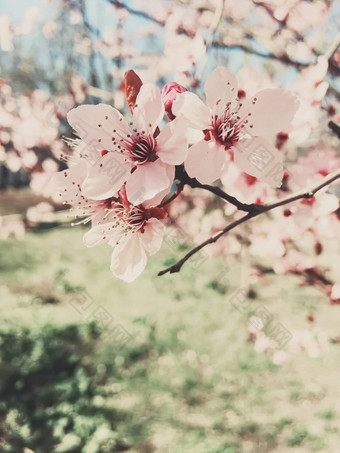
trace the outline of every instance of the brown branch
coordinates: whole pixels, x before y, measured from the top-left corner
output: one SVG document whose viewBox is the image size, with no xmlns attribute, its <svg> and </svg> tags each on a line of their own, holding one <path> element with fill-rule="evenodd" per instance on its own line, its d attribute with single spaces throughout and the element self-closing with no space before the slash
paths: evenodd
<svg viewBox="0 0 340 453">
<path fill-rule="evenodd" d="M 305 62 L 301 62 L 294 60 L 292 60 L 289 56 L 285 54 L 277 55 L 271 52 L 262 52 L 255 49 L 247 46 L 243 44 L 226 44 L 214 41 L 211 47 L 214 48 L 229 50 L 241 50 L 248 54 L 254 55 L 266 59 L 275 60 L 288 65 L 293 66 L 298 69 L 300 69 L 314 65 L 316 61 Z"/>
<path fill-rule="evenodd" d="M 210 192 L 214 194 L 228 202 L 232 204 L 240 210 L 247 212 L 253 212 L 262 211 L 264 205 L 254 204 L 256 203 L 249 204 L 243 203 L 234 197 L 230 195 L 225 192 L 220 188 L 216 186 L 212 186 L 207 184 L 202 184 L 194 178 L 190 178 L 183 167 L 184 166 L 177 166 L 176 169 L 176 179 L 180 180 L 183 185 L 188 185 L 192 188 L 199 188 Z"/>
<path fill-rule="evenodd" d="M 108 4 L 109 3 L 117 8 L 125 9 L 127 11 L 131 14 L 142 18 L 152 22 L 161 26 L 165 26 L 165 21 L 161 20 L 158 19 L 141 10 L 138 10 L 131 7 L 127 5 L 123 2 L 118 0 L 108 0 Z"/>
<path fill-rule="evenodd" d="M 306 190 L 300 191 L 290 195 L 275 203 L 267 205 L 261 205 L 261 210 L 250 212 L 242 218 L 235 221 L 225 227 L 225 228 L 195 247 L 190 251 L 181 259 L 173 265 L 163 270 L 158 273 L 159 276 L 169 273 L 175 273 L 180 271 L 183 265 L 188 259 L 207 245 L 215 242 L 222 236 L 239 225 L 265 212 L 267 212 L 273 209 L 295 201 L 301 199 L 309 199 L 313 197 L 316 192 L 340 178 L 340 168 L 326 177 L 308 189 Z"/>
<path fill-rule="evenodd" d="M 340 139 L 340 126 L 335 123 L 336 122 L 330 121 L 329 120 L 328 126 L 335 135 Z"/>
<path fill-rule="evenodd" d="M 215 242 L 223 235 L 232 229 L 250 219 L 256 215 L 248 213 L 248 214 L 234 222 L 229 225 L 222 230 L 211 237 L 202 243 L 195 247 L 189 252 L 180 260 L 175 264 L 159 272 L 157 276 L 161 276 L 168 272 L 173 273 L 179 272 L 184 263 L 192 256 L 200 250 L 207 245 Z"/>
</svg>

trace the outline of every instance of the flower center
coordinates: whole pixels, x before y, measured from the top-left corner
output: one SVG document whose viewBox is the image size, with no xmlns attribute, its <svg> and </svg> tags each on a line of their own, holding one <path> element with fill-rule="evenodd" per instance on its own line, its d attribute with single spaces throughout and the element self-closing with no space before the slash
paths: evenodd
<svg viewBox="0 0 340 453">
<path fill-rule="evenodd" d="M 143 233 L 146 224 L 149 219 L 154 218 L 159 220 L 163 219 L 167 216 L 167 212 L 163 208 L 153 207 L 149 208 L 145 208 L 142 204 L 138 206 L 134 206 L 127 214 L 127 219 L 128 227 L 133 230 Z"/>
<path fill-rule="evenodd" d="M 137 138 L 132 145 L 131 150 L 131 157 L 133 162 L 137 165 L 143 164 L 147 162 L 154 162 L 158 157 L 155 151 L 156 145 L 156 141 L 153 137 L 149 136 L 145 136 L 143 137 L 137 137 Z"/>
<path fill-rule="evenodd" d="M 228 110 L 223 113 L 222 117 L 217 117 L 217 114 L 213 120 L 212 129 L 209 131 L 216 141 L 225 147 L 226 150 L 230 149 L 234 145 L 239 141 L 240 135 L 241 124 L 238 117 L 234 116 L 236 115 Z"/>
<path fill-rule="evenodd" d="M 146 224 L 145 211 L 143 208 L 137 207 L 135 208 L 134 208 L 128 213 L 127 220 L 128 227 L 132 230 L 143 232 L 144 232 L 144 228 Z"/>
</svg>

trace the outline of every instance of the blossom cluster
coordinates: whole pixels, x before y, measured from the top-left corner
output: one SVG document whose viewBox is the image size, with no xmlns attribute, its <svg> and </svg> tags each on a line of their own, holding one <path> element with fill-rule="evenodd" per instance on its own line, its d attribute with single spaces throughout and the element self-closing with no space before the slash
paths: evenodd
<svg viewBox="0 0 340 453">
<path fill-rule="evenodd" d="M 263 181 L 273 187 L 281 186 L 284 171 L 282 154 L 274 144 L 275 134 L 288 131 L 299 104 L 294 95 L 282 89 L 263 89 L 246 101 L 239 90 L 236 77 L 224 67 L 217 67 L 209 76 L 204 86 L 206 100 L 205 104 L 196 94 L 173 82 L 166 84 L 162 90 L 150 83 L 143 83 L 133 71 L 127 71 L 125 78 L 126 96 L 133 120 L 129 121 L 115 108 L 107 104 L 82 105 L 70 111 L 66 118 L 79 138 L 70 142 L 74 151 L 68 156 L 69 168 L 58 173 L 52 179 L 52 184 L 61 201 L 72 206 L 75 216 L 81 218 L 81 222 L 91 222 L 91 229 L 84 236 L 85 245 L 93 246 L 106 242 L 113 247 L 111 269 L 114 275 L 126 281 L 133 281 L 145 268 L 147 254 L 154 254 L 159 250 L 164 232 L 164 223 L 167 215 L 166 206 L 176 185 L 176 170 L 180 168 L 201 184 L 211 184 L 219 181 L 226 167 L 231 163 L 235 165 L 249 176 Z M 169 121 L 163 121 L 166 112 Z"/>
</svg>

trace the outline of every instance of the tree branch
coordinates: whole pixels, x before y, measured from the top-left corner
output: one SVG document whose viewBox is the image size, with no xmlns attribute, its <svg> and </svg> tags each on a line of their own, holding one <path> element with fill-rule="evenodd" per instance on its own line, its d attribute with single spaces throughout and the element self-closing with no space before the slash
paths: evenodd
<svg viewBox="0 0 340 453">
<path fill-rule="evenodd" d="M 194 178 L 190 178 L 183 167 L 184 166 L 177 166 L 176 169 L 176 174 L 175 178 L 181 181 L 182 184 L 190 186 L 192 188 L 199 188 L 210 192 L 214 194 L 237 207 L 240 210 L 247 212 L 253 212 L 262 211 L 264 205 L 254 204 L 256 203 L 249 204 L 243 203 L 234 197 L 230 195 L 225 192 L 220 188 L 216 186 L 212 186 L 207 184 L 202 184 Z"/>
<path fill-rule="evenodd" d="M 293 66 L 297 69 L 300 69 L 308 67 L 311 65 L 316 63 L 316 61 L 305 62 L 301 62 L 290 59 L 287 54 L 277 55 L 271 52 L 262 52 L 247 46 L 243 44 L 226 44 L 214 41 L 211 47 L 214 48 L 236 50 L 241 50 L 246 53 L 254 55 L 266 59 L 275 60 L 288 65 Z"/>
<path fill-rule="evenodd" d="M 335 122 L 331 121 L 329 121 L 328 126 L 335 135 L 340 139 L 340 126 L 338 126 Z"/>
<path fill-rule="evenodd" d="M 165 21 L 160 20 L 156 18 L 141 10 L 138 10 L 131 7 L 127 5 L 123 2 L 118 0 L 108 0 L 108 4 L 109 3 L 117 8 L 121 8 L 136 16 L 141 17 L 145 19 L 161 26 L 165 26 Z"/>
<path fill-rule="evenodd" d="M 257 205 L 262 208 L 255 211 L 249 212 L 243 217 L 226 226 L 225 228 L 195 247 L 184 256 L 183 258 L 173 265 L 159 272 L 158 277 L 167 273 L 175 273 L 180 271 L 184 263 L 191 257 L 207 245 L 215 242 L 222 236 L 239 225 L 265 212 L 267 212 L 273 209 L 301 199 L 309 199 L 313 197 L 316 192 L 340 178 L 340 168 L 312 186 L 308 189 L 294 193 L 274 203 L 266 205 Z"/>
</svg>

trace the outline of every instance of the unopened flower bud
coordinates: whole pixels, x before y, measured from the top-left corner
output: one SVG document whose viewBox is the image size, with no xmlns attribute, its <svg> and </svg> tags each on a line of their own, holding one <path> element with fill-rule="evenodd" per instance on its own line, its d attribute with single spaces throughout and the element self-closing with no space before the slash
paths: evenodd
<svg viewBox="0 0 340 453">
<path fill-rule="evenodd" d="M 175 101 L 177 94 L 187 91 L 187 89 L 180 85 L 175 82 L 170 82 L 165 85 L 164 86 L 162 90 L 162 99 L 164 104 L 165 110 L 170 120 L 171 120 L 175 119 L 175 115 L 172 112 L 172 106 L 174 101 Z"/>
<path fill-rule="evenodd" d="M 135 106 L 137 96 L 143 83 L 137 74 L 132 70 L 128 70 L 125 74 L 125 88 L 127 101 L 131 112 L 132 113 Z"/>
</svg>

